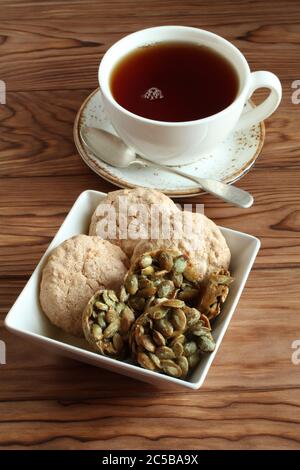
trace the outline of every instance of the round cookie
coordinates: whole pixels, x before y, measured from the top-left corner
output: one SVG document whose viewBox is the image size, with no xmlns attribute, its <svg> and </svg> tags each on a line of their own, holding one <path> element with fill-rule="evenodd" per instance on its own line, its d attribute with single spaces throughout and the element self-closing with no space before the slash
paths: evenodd
<svg viewBox="0 0 300 470">
<path fill-rule="evenodd" d="M 171 238 L 167 240 L 142 240 L 135 247 L 132 258 L 133 261 L 143 253 L 156 250 L 162 248 L 173 248 L 189 256 L 191 261 L 196 269 L 199 277 L 204 277 L 208 274 L 221 268 L 228 269 L 231 257 L 229 249 L 225 239 L 217 225 L 211 220 L 204 215 L 199 213 L 189 213 L 190 223 L 184 226 L 184 230 L 180 238 Z"/>
<path fill-rule="evenodd" d="M 43 310 L 52 323 L 67 332 L 77 336 L 83 336 L 82 325 L 82 313 L 87 303 L 97 290 L 105 288 L 113 289 L 118 292 L 128 268 L 129 260 L 120 248 L 97 236 L 77 235 L 65 241 L 53 250 L 43 270 L 40 291 L 40 302 Z"/>
<path fill-rule="evenodd" d="M 159 218 L 158 222 L 153 224 L 154 227 L 161 231 L 162 221 L 168 218 L 172 219 L 172 215 L 179 210 L 173 201 L 167 196 L 157 190 L 138 187 L 133 189 L 124 189 L 108 193 L 95 210 L 91 220 L 89 231 L 89 235 L 98 235 L 121 247 L 128 257 L 132 256 L 135 246 L 140 240 L 151 238 L 150 218 L 151 214 L 151 207 L 154 203 L 162 215 Z M 107 209 L 114 209 L 116 217 L 112 219 L 108 226 L 107 222 L 108 218 L 108 213 Z M 103 233 L 106 227 L 112 228 L 115 224 L 117 230 L 113 233 Z M 136 204 L 142 204 L 144 212 L 140 212 L 136 211 Z M 122 224 L 123 216 L 128 214 L 127 221 Z M 122 238 L 122 226 L 125 231 L 125 238 Z"/>
</svg>

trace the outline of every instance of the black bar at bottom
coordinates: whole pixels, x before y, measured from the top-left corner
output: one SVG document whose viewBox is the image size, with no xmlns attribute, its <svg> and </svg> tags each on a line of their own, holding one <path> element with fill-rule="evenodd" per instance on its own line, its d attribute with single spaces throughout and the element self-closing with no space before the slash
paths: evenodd
<svg viewBox="0 0 300 470">
<path fill-rule="evenodd" d="M 266 465 L 268 469 L 273 461 L 276 466 L 282 464 L 285 468 L 290 463 L 297 460 L 299 463 L 299 451 L 205 451 L 191 450 L 187 451 L 175 450 L 158 450 L 144 451 L 137 450 L 125 451 L 114 450 L 72 451 L 34 451 L 30 450 L 26 451 L 14 451 L 4 450 L 0 452 L 0 461 L 2 468 L 4 463 L 10 464 L 14 463 L 22 465 L 22 469 L 26 463 L 44 465 L 48 466 L 54 464 L 80 466 L 100 466 L 104 469 L 119 466 L 130 469 L 142 468 L 154 466 L 166 466 L 166 465 L 196 468 L 200 466 L 210 467 L 212 466 L 223 467 L 227 467 L 233 464 L 237 464 L 243 467 L 249 467 L 257 464 L 262 465 Z"/>
</svg>

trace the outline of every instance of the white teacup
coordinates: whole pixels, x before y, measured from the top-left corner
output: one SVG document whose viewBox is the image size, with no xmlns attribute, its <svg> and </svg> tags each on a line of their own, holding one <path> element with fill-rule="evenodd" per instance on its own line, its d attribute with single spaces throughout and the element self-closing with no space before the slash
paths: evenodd
<svg viewBox="0 0 300 470">
<path fill-rule="evenodd" d="M 250 72 L 249 66 L 244 56 L 234 45 L 216 34 L 198 28 L 179 26 L 161 26 L 142 30 L 129 35 L 118 41 L 106 52 L 99 66 L 99 82 L 107 114 L 120 137 L 139 154 L 157 162 L 169 165 L 180 165 L 189 163 L 198 159 L 209 152 L 229 135 L 231 131 L 251 126 L 265 119 L 273 113 L 280 103 L 282 92 L 280 81 L 273 73 L 265 71 Z M 154 43 L 168 41 L 182 41 L 205 45 L 215 50 L 224 56 L 234 65 L 239 77 L 239 89 L 236 97 L 232 104 L 220 112 L 211 116 L 197 120 L 182 122 L 173 122 L 157 121 L 139 116 L 129 111 L 118 104 L 112 95 L 110 88 L 110 77 L 116 63 L 124 56 L 136 48 Z M 255 90 L 262 87 L 270 89 L 270 94 L 262 103 L 242 115 L 244 105 Z"/>
</svg>

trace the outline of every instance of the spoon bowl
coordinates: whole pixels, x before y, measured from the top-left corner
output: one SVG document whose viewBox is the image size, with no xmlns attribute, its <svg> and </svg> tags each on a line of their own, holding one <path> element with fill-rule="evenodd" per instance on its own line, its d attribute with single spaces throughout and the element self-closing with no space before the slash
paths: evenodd
<svg viewBox="0 0 300 470">
<path fill-rule="evenodd" d="M 158 164 L 151 161 L 144 157 L 137 156 L 134 150 L 127 146 L 119 137 L 108 132 L 102 129 L 86 126 L 80 130 L 80 135 L 83 142 L 89 150 L 93 153 L 95 157 L 115 167 L 126 168 L 132 165 L 148 166 L 152 166 L 156 168 L 162 168 L 167 171 L 174 173 L 197 183 L 203 190 L 208 192 L 225 201 L 242 208 L 248 208 L 252 206 L 254 200 L 251 194 L 239 188 L 213 179 L 201 178 L 191 175 L 176 168 Z"/>
<path fill-rule="evenodd" d="M 131 149 L 118 137 L 108 132 L 101 129 L 90 127 L 82 127 L 80 131 L 80 136 L 83 142 L 95 155 L 100 157 L 104 162 L 115 167 L 126 168 L 136 161 L 136 153 Z"/>
</svg>

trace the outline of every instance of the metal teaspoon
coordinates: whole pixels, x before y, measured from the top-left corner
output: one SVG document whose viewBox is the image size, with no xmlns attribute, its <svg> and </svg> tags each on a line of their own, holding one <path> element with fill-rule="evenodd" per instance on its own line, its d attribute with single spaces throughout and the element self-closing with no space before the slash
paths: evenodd
<svg viewBox="0 0 300 470">
<path fill-rule="evenodd" d="M 97 158 L 115 167 L 125 168 L 131 165 L 150 166 L 161 168 L 184 177 L 197 183 L 203 190 L 208 192 L 225 201 L 242 208 L 247 208 L 251 207 L 254 201 L 253 196 L 246 191 L 232 185 L 227 184 L 211 179 L 197 177 L 184 172 L 176 168 L 167 166 L 153 162 L 144 157 L 137 156 L 135 152 L 124 143 L 119 137 L 108 132 L 102 129 L 87 126 L 81 128 L 80 135 L 83 142 L 94 155 Z"/>
</svg>

